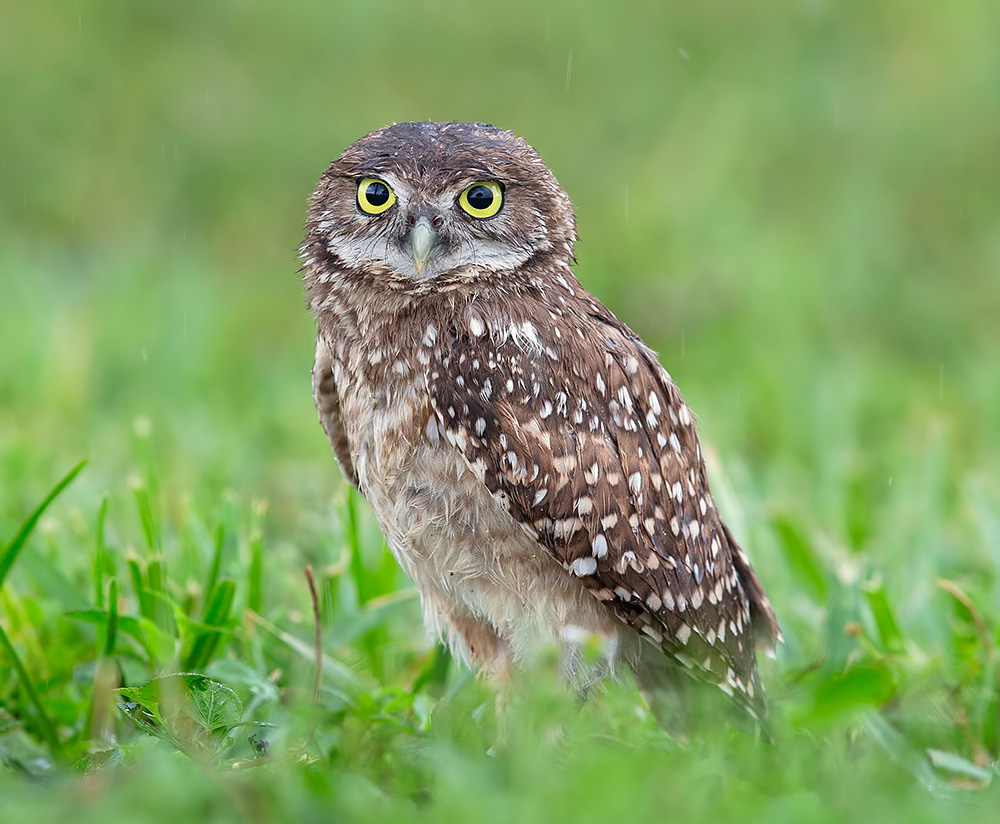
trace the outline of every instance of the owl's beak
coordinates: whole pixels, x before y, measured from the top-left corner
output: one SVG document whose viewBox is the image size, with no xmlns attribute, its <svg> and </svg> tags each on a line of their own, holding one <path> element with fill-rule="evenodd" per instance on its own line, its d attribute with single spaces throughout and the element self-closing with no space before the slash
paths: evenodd
<svg viewBox="0 0 1000 824">
<path fill-rule="evenodd" d="M 437 234 L 428 218 L 421 216 L 414 225 L 410 233 L 409 239 L 410 249 L 413 259 L 418 279 L 422 278 L 422 274 L 437 238 Z"/>
</svg>

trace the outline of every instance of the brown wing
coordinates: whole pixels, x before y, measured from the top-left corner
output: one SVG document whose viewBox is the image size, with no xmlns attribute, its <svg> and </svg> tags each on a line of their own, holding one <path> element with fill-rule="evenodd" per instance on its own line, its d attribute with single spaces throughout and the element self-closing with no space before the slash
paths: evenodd
<svg viewBox="0 0 1000 824">
<path fill-rule="evenodd" d="M 482 325 L 452 332 L 452 348 L 429 366 L 431 399 L 446 437 L 463 453 L 469 465 L 518 521 L 528 527 L 570 574 L 580 577 L 596 596 L 666 653 L 742 700 L 757 705 L 762 697 L 756 673 L 751 610 L 773 642 L 777 629 L 771 609 L 743 553 L 731 539 L 712 501 L 692 416 L 669 376 L 638 338 L 599 305 L 573 328 L 535 323 L 510 326 L 505 334 L 474 334 Z"/>
<path fill-rule="evenodd" d="M 336 458 L 345 477 L 357 488 L 358 484 L 351 457 L 347 437 L 342 423 L 339 398 L 332 368 L 332 361 L 328 347 L 320 336 L 317 341 L 316 352 L 312 373 L 313 394 L 320 421 L 333 449 Z"/>
</svg>

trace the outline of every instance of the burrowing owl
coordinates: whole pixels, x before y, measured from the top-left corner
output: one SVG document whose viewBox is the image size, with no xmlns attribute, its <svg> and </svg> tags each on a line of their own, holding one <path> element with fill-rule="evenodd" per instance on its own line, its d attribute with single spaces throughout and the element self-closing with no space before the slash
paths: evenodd
<svg viewBox="0 0 1000 824">
<path fill-rule="evenodd" d="M 319 328 L 312 382 L 319 416 L 344 474 L 368 500 L 396 558 L 418 588 L 427 627 L 469 664 L 499 677 L 558 643 L 570 677 L 581 677 L 581 641 L 597 636 L 609 667 L 624 661 L 650 695 L 682 669 L 715 684 L 758 715 L 763 707 L 751 624 L 770 650 L 779 636 L 774 614 L 747 557 L 726 528 L 713 502 L 692 414 L 652 350 L 579 283 L 573 273 L 576 226 L 570 200 L 535 150 L 514 134 L 483 123 L 402 123 L 373 132 L 353 144 L 325 171 L 311 200 L 302 252 L 306 288 Z"/>
</svg>

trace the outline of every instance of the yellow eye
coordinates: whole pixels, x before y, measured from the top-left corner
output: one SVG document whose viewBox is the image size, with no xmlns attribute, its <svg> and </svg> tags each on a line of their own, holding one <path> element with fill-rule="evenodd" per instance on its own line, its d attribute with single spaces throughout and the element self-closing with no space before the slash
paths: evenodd
<svg viewBox="0 0 1000 824">
<path fill-rule="evenodd" d="M 503 201 L 503 189 L 497 181 L 482 181 L 473 184 L 464 190 L 459 197 L 458 201 L 461 208 L 469 215 L 481 219 L 493 217 L 500 211 Z"/>
<path fill-rule="evenodd" d="M 360 181 L 358 189 L 358 207 L 367 214 L 378 215 L 388 210 L 395 202 L 396 198 L 390 187 L 382 180 L 366 177 Z"/>
</svg>

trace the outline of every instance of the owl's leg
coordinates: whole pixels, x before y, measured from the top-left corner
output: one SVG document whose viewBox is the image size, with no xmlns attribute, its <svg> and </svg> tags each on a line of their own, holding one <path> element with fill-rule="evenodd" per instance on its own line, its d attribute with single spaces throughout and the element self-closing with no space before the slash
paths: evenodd
<svg viewBox="0 0 1000 824">
<path fill-rule="evenodd" d="M 509 738 L 509 730 L 511 719 L 508 706 L 508 694 L 513 666 L 513 659 L 508 642 L 498 634 L 492 625 L 475 617 L 470 612 L 450 608 L 443 598 L 422 594 L 427 628 L 435 632 L 440 640 L 447 644 L 453 656 L 462 660 L 479 675 L 487 677 L 497 688 L 494 707 L 497 729 L 495 742 L 488 752 L 493 755 Z"/>
<path fill-rule="evenodd" d="M 508 642 L 500 637 L 492 625 L 474 616 L 465 609 L 452 603 L 443 592 L 428 588 L 420 591 L 425 625 L 428 631 L 448 646 L 453 656 L 463 661 L 467 666 L 499 683 L 508 683 L 513 663 Z"/>
<path fill-rule="evenodd" d="M 619 657 L 619 638 L 600 631 L 589 631 L 578 625 L 569 624 L 561 627 L 559 632 L 560 672 L 565 683 L 577 691 L 581 699 L 585 700 L 590 689 L 613 675 L 616 661 Z"/>
<path fill-rule="evenodd" d="M 466 654 L 465 659 L 479 674 L 484 675 L 493 683 L 496 689 L 494 708 L 496 723 L 496 735 L 493 745 L 486 751 L 491 755 L 495 755 L 506 746 L 511 737 L 512 724 L 515 719 L 510 706 L 510 690 L 513 661 L 508 642 L 499 636 L 493 626 L 468 614 L 460 614 L 449 617 L 449 636 L 452 650 L 456 650 L 456 640 Z"/>
<path fill-rule="evenodd" d="M 507 641 L 500 637 L 492 625 L 469 614 L 452 614 L 447 617 L 449 647 L 474 669 L 498 684 L 505 684 L 509 682 L 512 666 L 512 658 Z"/>
</svg>

